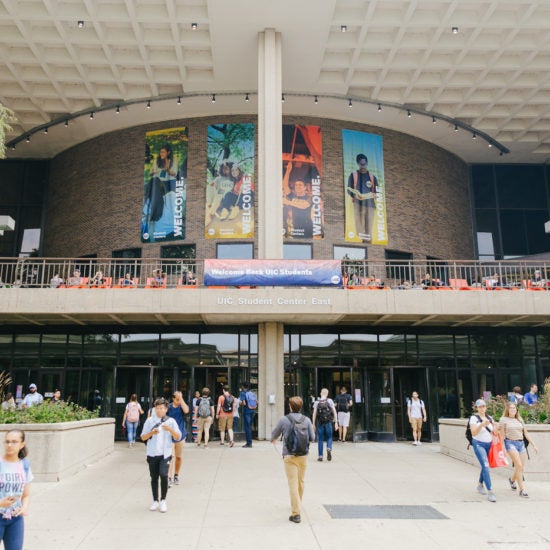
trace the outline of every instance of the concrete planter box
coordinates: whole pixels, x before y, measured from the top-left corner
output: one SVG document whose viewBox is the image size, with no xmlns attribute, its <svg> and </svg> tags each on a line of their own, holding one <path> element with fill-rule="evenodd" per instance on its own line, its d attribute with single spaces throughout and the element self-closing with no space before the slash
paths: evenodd
<svg viewBox="0 0 550 550">
<path fill-rule="evenodd" d="M 467 424 L 467 419 L 446 419 L 439 419 L 440 449 L 441 453 L 476 466 L 480 465 L 472 448 L 467 449 L 468 443 L 465 437 L 465 432 Z M 529 480 L 550 481 L 550 424 L 528 424 L 527 428 L 539 450 L 538 454 L 529 448 L 530 459 L 526 464 L 525 473 Z M 492 472 L 508 477 L 513 470 L 512 467 L 492 469 Z"/>
<path fill-rule="evenodd" d="M 87 465 L 105 456 L 114 450 L 114 418 L 100 418 L 88 420 L 47 424 L 0 424 L 0 429 L 2 441 L 6 432 L 12 429 L 21 429 L 25 432 L 32 472 L 36 481 L 58 481 L 73 474 L 82 469 Z"/>
</svg>

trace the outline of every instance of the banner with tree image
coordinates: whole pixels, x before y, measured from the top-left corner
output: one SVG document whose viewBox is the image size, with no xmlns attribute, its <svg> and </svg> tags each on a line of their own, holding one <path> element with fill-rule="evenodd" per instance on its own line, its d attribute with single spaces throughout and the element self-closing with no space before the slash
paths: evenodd
<svg viewBox="0 0 550 550">
<path fill-rule="evenodd" d="M 185 239 L 186 194 L 188 140 L 187 127 L 180 127 L 154 131 L 146 133 L 144 172 L 144 194 L 142 210 L 141 237 L 142 242 L 147 243 L 178 240 Z"/>
<path fill-rule="evenodd" d="M 206 204 L 205 209 L 205 237 L 210 239 L 237 238 L 254 238 L 254 124 L 246 123 L 244 124 L 216 124 L 208 126 L 207 141 Z"/>
</svg>

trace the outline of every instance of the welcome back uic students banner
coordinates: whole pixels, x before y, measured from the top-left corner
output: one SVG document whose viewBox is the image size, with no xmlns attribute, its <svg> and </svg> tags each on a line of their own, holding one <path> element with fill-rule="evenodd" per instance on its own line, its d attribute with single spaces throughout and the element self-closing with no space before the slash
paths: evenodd
<svg viewBox="0 0 550 550">
<path fill-rule="evenodd" d="M 141 240 L 145 243 L 185 239 L 186 195 L 188 136 L 186 126 L 155 131 L 146 133 L 144 173 L 144 187 L 141 229 Z"/>
<path fill-rule="evenodd" d="M 336 260 L 225 260 L 211 259 L 204 261 L 204 284 L 208 286 L 212 285 L 235 286 L 245 285 L 266 286 L 341 286 L 341 262 Z"/>
<path fill-rule="evenodd" d="M 380 245 L 387 245 L 388 240 L 387 229 L 384 166 L 382 137 L 374 134 L 342 129 L 345 203 L 345 240 L 349 242 L 362 242 Z"/>
</svg>

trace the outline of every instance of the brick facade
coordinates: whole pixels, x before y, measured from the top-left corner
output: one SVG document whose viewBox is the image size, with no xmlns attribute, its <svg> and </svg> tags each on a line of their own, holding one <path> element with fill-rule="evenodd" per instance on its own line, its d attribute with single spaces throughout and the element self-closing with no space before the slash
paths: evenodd
<svg viewBox="0 0 550 550">
<path fill-rule="evenodd" d="M 141 248 L 144 259 L 160 257 L 160 246 L 174 244 L 196 244 L 197 258 L 216 257 L 216 243 L 231 241 L 204 239 L 204 216 L 207 125 L 222 121 L 228 123 L 256 122 L 256 118 L 249 116 L 222 116 L 181 120 L 145 125 L 105 134 L 69 149 L 52 160 L 44 244 L 44 257 L 72 257 L 93 254 L 109 258 L 113 250 Z M 469 192 L 468 166 L 457 157 L 433 144 L 405 134 L 372 126 L 337 120 L 291 116 L 284 118 L 284 124 L 304 124 L 321 126 L 323 134 L 323 193 L 325 212 L 325 239 L 313 243 L 313 258 L 332 258 L 332 245 L 350 246 L 344 240 L 344 192 L 341 132 L 343 128 L 383 135 L 388 231 L 388 249 L 412 252 L 417 260 L 428 256 L 450 259 L 472 259 L 474 255 L 472 221 Z M 143 189 L 144 138 L 147 131 L 188 125 L 189 143 L 187 197 L 186 240 L 163 243 L 141 243 L 140 232 Z M 368 245 L 369 259 L 383 259 L 385 247 Z M 256 182 L 257 194 L 262 187 Z"/>
</svg>

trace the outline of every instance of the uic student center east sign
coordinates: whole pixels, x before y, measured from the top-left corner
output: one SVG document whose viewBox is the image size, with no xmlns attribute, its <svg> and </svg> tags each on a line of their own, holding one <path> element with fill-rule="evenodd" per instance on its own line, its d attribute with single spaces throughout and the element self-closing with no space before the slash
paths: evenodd
<svg viewBox="0 0 550 550">
<path fill-rule="evenodd" d="M 228 113 L 143 124 L 109 132 L 76 145 L 47 160 L 7 160 L 0 163 L 0 207 L 16 219 L 16 232 L 2 237 L 3 277 L 25 275 L 18 287 L 0 289 L 0 367 L 11 372 L 16 393 L 34 382 L 44 394 L 61 387 L 64 397 L 91 406 L 99 392 L 103 414 L 120 418 L 129 395 L 136 392 L 145 410 L 154 397 L 181 390 L 189 402 L 195 390 L 208 386 L 216 399 L 226 382 L 236 394 L 244 381 L 258 393 L 257 438 L 267 438 L 291 395 L 302 395 L 307 414 L 323 386 L 334 396 L 345 385 L 353 399 L 351 434 L 355 441 L 407 438 L 406 399 L 416 389 L 426 403 L 429 417 L 423 437 L 438 439 L 438 417 L 466 416 L 474 399 L 486 392 L 498 394 L 550 377 L 550 291 L 531 292 L 524 283 L 534 268 L 550 269 L 543 260 L 513 264 L 476 262 L 476 233 L 490 233 L 501 247 L 507 230 L 498 224 L 495 230 L 487 219 L 501 214 L 499 202 L 490 203 L 503 172 L 536 174 L 538 199 L 532 204 L 517 203 L 517 211 L 549 219 L 549 167 L 469 166 L 451 152 L 409 135 L 367 124 L 325 116 L 281 115 L 280 81 L 262 69 L 257 116 Z M 214 279 L 207 261 L 246 260 L 252 272 L 268 261 L 300 261 L 302 272 L 317 262 L 337 262 L 337 282 L 299 281 L 289 266 L 291 281 Z M 400 290 L 403 279 L 418 280 L 427 272 L 448 286 L 454 258 L 462 260 L 459 277 L 473 290 Z M 47 288 L 54 269 L 66 280 L 77 266 L 85 278 L 101 270 L 110 283 L 97 288 Z M 38 257 L 16 262 L 26 228 L 39 229 Z M 347 290 L 341 281 L 353 272 L 385 282 L 384 289 Z M 502 292 L 476 291 L 495 270 L 518 284 Z M 521 229 L 539 253 L 548 243 L 527 221 Z M 157 268 L 168 272 L 162 288 L 149 288 L 146 281 Z M 362 153 L 368 158 L 369 177 L 354 176 Z M 115 288 L 127 271 L 136 282 L 136 288 Z M 183 284 L 186 276 L 197 277 L 197 284 Z M 259 63 L 264 68 L 273 62 L 266 55 Z M 223 129 L 223 148 L 215 147 Z"/>
</svg>

